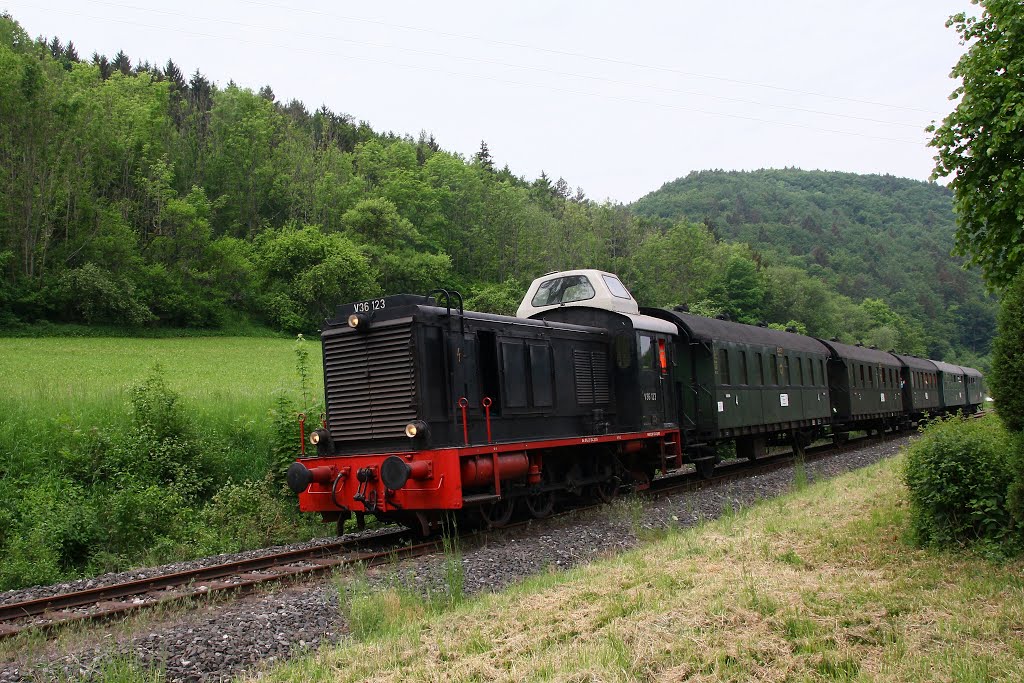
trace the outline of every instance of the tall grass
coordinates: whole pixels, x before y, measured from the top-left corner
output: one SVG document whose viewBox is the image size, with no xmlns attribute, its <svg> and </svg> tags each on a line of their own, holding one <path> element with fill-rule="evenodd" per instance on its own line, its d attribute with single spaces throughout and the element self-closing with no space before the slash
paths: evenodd
<svg viewBox="0 0 1024 683">
<path fill-rule="evenodd" d="M 296 373 L 296 342 L 283 338 L 157 338 L 153 339 L 91 338 L 0 339 L 0 588 L 51 581 L 134 564 L 177 559 L 199 553 L 228 551 L 312 535 L 319 527 L 295 514 L 294 497 L 282 493 L 274 479 L 282 452 L 297 453 L 299 446 L 295 412 L 323 399 L 319 343 L 302 342 L 302 377 Z M 140 414 L 140 401 L 155 401 L 152 414 Z M 131 524 L 136 523 L 147 544 L 131 538 Z M 171 428 L 155 428 L 154 421 L 173 416 Z M 294 442 L 278 443 L 293 432 Z"/>
<path fill-rule="evenodd" d="M 149 339 L 85 338 L 0 339 L 0 469 L 45 457 L 60 447 L 69 431 L 126 425 L 129 419 L 128 388 L 145 378 L 158 364 L 168 387 L 179 395 L 198 432 L 226 446 L 225 458 L 247 479 L 266 469 L 271 425 L 267 415 L 276 395 L 284 393 L 299 401 L 299 385 L 295 370 L 294 341 L 286 339 L 218 338 Z M 308 396 L 322 397 L 319 342 L 307 342 L 314 367 L 308 374 Z"/>
</svg>

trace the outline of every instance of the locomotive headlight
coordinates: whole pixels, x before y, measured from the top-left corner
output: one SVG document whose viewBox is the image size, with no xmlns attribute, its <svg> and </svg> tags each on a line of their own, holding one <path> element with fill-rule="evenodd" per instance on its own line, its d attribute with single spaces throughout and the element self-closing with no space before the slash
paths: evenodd
<svg viewBox="0 0 1024 683">
<path fill-rule="evenodd" d="M 366 315 L 359 313 L 353 313 L 348 316 L 347 321 L 348 324 L 351 328 L 362 331 L 368 329 L 369 325 L 369 319 Z"/>
<path fill-rule="evenodd" d="M 425 434 L 427 430 L 427 426 L 426 423 L 420 420 L 416 420 L 406 425 L 405 430 L 405 435 L 411 439 Z"/>
<path fill-rule="evenodd" d="M 320 441 L 320 435 L 318 430 L 314 431 L 310 434 L 309 440 L 312 445 L 317 445 Z"/>
</svg>

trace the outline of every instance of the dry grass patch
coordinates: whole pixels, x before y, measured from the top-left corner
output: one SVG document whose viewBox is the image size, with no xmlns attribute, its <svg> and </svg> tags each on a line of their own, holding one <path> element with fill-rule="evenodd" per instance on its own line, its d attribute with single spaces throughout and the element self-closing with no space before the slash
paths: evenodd
<svg viewBox="0 0 1024 683">
<path fill-rule="evenodd" d="M 1024 680 L 1024 604 L 1020 565 L 995 565 L 970 555 L 956 556 L 911 548 L 903 542 L 906 509 L 895 460 L 759 505 L 696 528 L 674 531 L 637 551 L 567 572 L 533 578 L 500 595 L 486 595 L 444 612 L 408 610 L 408 617 L 391 621 L 397 628 L 375 638 L 324 650 L 269 672 L 273 680 L 572 681 L 785 681 L 904 680 L 917 681 Z"/>
</svg>

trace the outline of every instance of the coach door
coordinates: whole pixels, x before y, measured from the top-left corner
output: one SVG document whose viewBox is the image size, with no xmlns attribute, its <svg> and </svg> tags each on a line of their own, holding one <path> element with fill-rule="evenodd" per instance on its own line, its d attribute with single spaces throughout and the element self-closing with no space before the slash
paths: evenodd
<svg viewBox="0 0 1024 683">
<path fill-rule="evenodd" d="M 671 418 L 671 373 L 670 344 L 667 336 L 655 333 L 639 332 L 638 337 L 639 376 L 641 407 L 641 423 L 642 427 L 662 428 L 666 423 L 675 422 Z"/>
</svg>

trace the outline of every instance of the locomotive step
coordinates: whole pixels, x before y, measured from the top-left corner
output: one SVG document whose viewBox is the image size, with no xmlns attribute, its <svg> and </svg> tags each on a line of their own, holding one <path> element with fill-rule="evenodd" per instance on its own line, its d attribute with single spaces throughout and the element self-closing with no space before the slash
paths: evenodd
<svg viewBox="0 0 1024 683">
<path fill-rule="evenodd" d="M 500 496 L 493 494 L 476 494 L 463 497 L 463 506 L 500 500 Z"/>
</svg>

